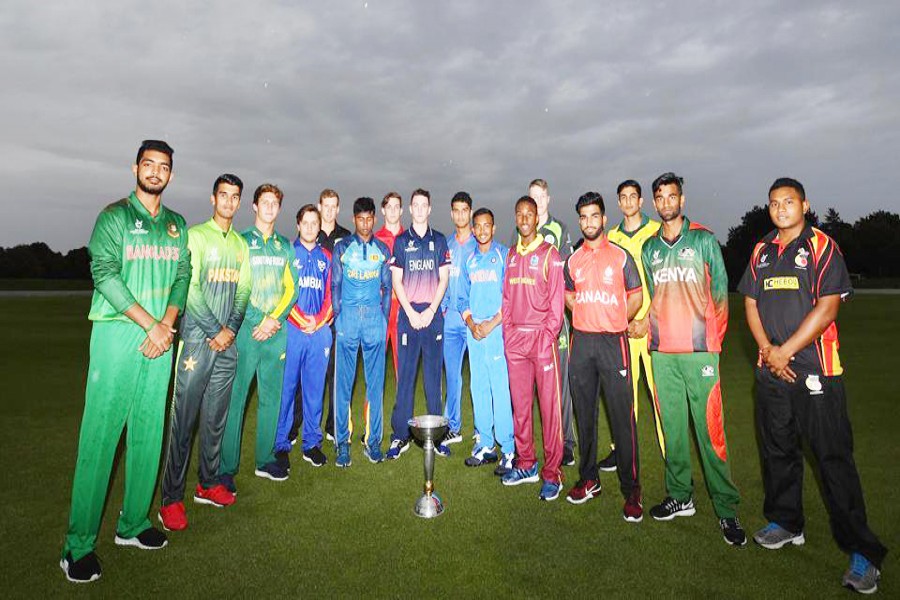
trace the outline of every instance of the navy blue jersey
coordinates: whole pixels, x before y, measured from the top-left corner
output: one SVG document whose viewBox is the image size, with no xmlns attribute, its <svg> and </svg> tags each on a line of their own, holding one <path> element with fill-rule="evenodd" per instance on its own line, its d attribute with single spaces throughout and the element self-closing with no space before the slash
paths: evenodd
<svg viewBox="0 0 900 600">
<path fill-rule="evenodd" d="M 424 236 L 419 237 L 412 226 L 397 237 L 394 246 L 394 255 L 391 259 L 391 267 L 403 271 L 403 287 L 410 303 L 431 303 L 434 299 L 439 283 L 439 267 L 451 264 L 450 252 L 445 236 L 429 226 Z"/>
</svg>

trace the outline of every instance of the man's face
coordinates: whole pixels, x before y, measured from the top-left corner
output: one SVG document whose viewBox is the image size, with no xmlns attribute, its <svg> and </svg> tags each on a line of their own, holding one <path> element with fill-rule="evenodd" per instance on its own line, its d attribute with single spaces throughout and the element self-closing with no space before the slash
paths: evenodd
<svg viewBox="0 0 900 600">
<path fill-rule="evenodd" d="M 465 202 L 453 202 L 451 205 L 451 217 L 455 227 L 460 228 L 465 228 L 470 224 L 471 216 L 471 207 Z"/>
<path fill-rule="evenodd" d="M 530 237 L 534 233 L 537 222 L 537 212 L 531 204 L 526 202 L 521 202 L 517 204 L 515 212 L 516 225 L 520 235 L 524 238 Z"/>
<path fill-rule="evenodd" d="M 594 241 L 602 235 L 606 224 L 606 218 L 598 206 L 594 204 L 590 204 L 584 206 L 579 209 L 579 224 L 584 238 L 588 241 Z"/>
<path fill-rule="evenodd" d="M 530 186 L 528 195 L 534 199 L 537 205 L 537 216 L 544 216 L 548 214 L 550 199 L 548 191 L 539 186 Z"/>
<path fill-rule="evenodd" d="M 319 205 L 319 211 L 321 215 L 322 223 L 330 225 L 334 224 L 338 215 L 339 209 L 339 202 L 338 198 L 332 197 L 327 197 L 320 200 Z"/>
<path fill-rule="evenodd" d="M 684 196 L 680 193 L 677 184 L 666 184 L 660 186 L 654 195 L 654 203 L 657 211 L 662 221 L 667 222 L 674 220 L 680 216 L 685 201 Z"/>
<path fill-rule="evenodd" d="M 133 173 L 135 174 L 138 186 L 143 192 L 154 195 L 158 195 L 162 193 L 166 187 L 171 177 L 171 162 L 169 156 L 162 152 L 153 150 L 144 151 L 138 164 L 133 165 Z"/>
<path fill-rule="evenodd" d="M 257 220 L 266 225 L 273 225 L 277 219 L 281 209 L 281 205 L 275 193 L 271 192 L 266 192 L 261 195 L 253 206 L 253 209 L 256 214 Z"/>
<path fill-rule="evenodd" d="M 371 235 L 375 220 L 375 216 L 373 212 L 363 212 L 354 215 L 354 221 L 356 232 L 360 237 L 367 240 Z"/>
<path fill-rule="evenodd" d="M 402 213 L 402 206 L 400 200 L 392 196 L 385 205 L 381 208 L 384 218 L 385 224 L 392 226 L 396 226 L 400 221 Z"/>
<path fill-rule="evenodd" d="M 411 199 L 410 206 L 410 210 L 413 223 L 420 225 L 427 224 L 431 209 L 430 201 L 427 197 L 420 195 L 416 195 Z"/>
<path fill-rule="evenodd" d="M 220 183 L 217 187 L 216 192 L 211 197 L 211 204 L 213 205 L 215 215 L 221 218 L 228 219 L 233 219 L 234 216 L 240 205 L 241 191 L 238 186 L 225 183 Z"/>
<path fill-rule="evenodd" d="M 484 245 L 490 244 L 493 238 L 495 231 L 495 226 L 491 215 L 485 213 L 477 216 L 474 221 L 473 230 L 476 239 L 479 244 Z"/>
<path fill-rule="evenodd" d="M 298 234 L 303 243 L 310 245 L 315 243 L 320 230 L 320 218 L 317 212 L 311 211 L 307 211 L 302 216 L 300 221 L 297 226 Z"/>
<path fill-rule="evenodd" d="M 768 209 L 770 217 L 774 225 L 779 229 L 787 229 L 795 227 L 803 223 L 805 215 L 809 208 L 807 200 L 801 200 L 799 193 L 795 189 L 788 187 L 782 187 L 774 190 L 769 194 L 769 200 Z"/>
<path fill-rule="evenodd" d="M 643 199 L 636 188 L 632 186 L 625 186 L 618 195 L 618 205 L 624 216 L 629 218 L 639 213 L 642 207 Z"/>
</svg>

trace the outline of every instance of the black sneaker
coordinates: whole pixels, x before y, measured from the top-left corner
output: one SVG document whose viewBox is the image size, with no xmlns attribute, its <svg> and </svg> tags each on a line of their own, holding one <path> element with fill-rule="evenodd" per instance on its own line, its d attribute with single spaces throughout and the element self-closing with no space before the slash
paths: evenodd
<svg viewBox="0 0 900 600">
<path fill-rule="evenodd" d="M 65 557 L 60 560 L 60 567 L 64 572 L 68 581 L 75 583 L 84 583 L 96 581 L 101 577 L 101 568 L 99 560 L 97 556 L 94 552 L 90 552 L 77 561 L 73 560 L 71 553 L 67 553 Z"/>
<path fill-rule="evenodd" d="M 275 454 L 276 462 L 275 460 L 277 466 L 286 472 L 290 472 L 291 465 L 290 463 L 289 452 L 276 452 Z"/>
<path fill-rule="evenodd" d="M 163 548 L 167 545 L 167 538 L 165 534 L 151 526 L 136 536 L 129 538 L 122 537 L 117 533 L 115 539 L 115 544 L 119 546 L 129 546 L 136 547 L 143 550 L 155 550 Z"/>
<path fill-rule="evenodd" d="M 277 465 L 276 462 L 271 462 L 255 470 L 255 474 L 256 476 L 278 482 L 286 481 L 289 477 L 288 472 Z"/>
<path fill-rule="evenodd" d="M 327 458 L 318 446 L 303 451 L 303 459 L 316 467 L 321 467 L 327 463 Z"/>
<path fill-rule="evenodd" d="M 570 466 L 575 465 L 574 449 L 568 447 L 564 447 L 562 462 L 563 466 Z"/>
<path fill-rule="evenodd" d="M 696 512 L 691 498 L 684 502 L 680 502 L 668 496 L 661 503 L 651 508 L 650 513 L 655 520 L 662 521 L 667 521 L 679 516 L 693 516 Z"/>
<path fill-rule="evenodd" d="M 234 476 L 231 474 L 223 474 L 218 477 L 220 483 L 231 493 L 236 496 L 237 492 Z"/>
<path fill-rule="evenodd" d="M 747 543 L 747 538 L 744 530 L 740 524 L 739 520 L 736 518 L 724 518 L 719 520 L 719 524 L 722 531 L 724 540 L 729 544 L 735 546 L 745 546 Z"/>
<path fill-rule="evenodd" d="M 603 459 L 598 462 L 597 467 L 600 471 L 607 472 L 615 472 L 617 468 L 616 454 L 615 449 L 611 449 L 610 453 Z"/>
</svg>

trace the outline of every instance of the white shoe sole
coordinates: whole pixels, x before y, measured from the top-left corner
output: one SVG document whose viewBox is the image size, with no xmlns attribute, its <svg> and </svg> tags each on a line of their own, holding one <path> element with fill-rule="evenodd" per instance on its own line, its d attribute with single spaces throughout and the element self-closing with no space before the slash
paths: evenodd
<svg viewBox="0 0 900 600">
<path fill-rule="evenodd" d="M 555 501 L 560 495 L 560 490 L 557 490 L 555 494 L 555 495 L 547 497 L 544 496 L 539 494 L 539 498 L 541 501 L 550 502 Z"/>
<path fill-rule="evenodd" d="M 387 457 L 386 455 L 386 460 L 395 460 L 399 459 L 399 457 L 409 449 L 411 443 L 407 443 L 406 445 L 402 447 L 397 455 L 393 457 Z"/>
<path fill-rule="evenodd" d="M 636 517 L 629 517 L 623 514 L 623 518 L 626 522 L 633 523 L 638 523 L 642 522 L 643 518 L 643 514 L 639 517 L 635 518 Z"/>
<path fill-rule="evenodd" d="M 503 485 L 508 486 L 516 486 L 521 484 L 530 483 L 537 483 L 541 480 L 537 474 L 533 476 L 516 480 L 508 480 L 504 479 L 501 481 Z"/>
<path fill-rule="evenodd" d="M 116 534 L 114 542 L 117 546 L 130 547 L 135 547 L 144 550 L 159 550 L 163 548 L 167 545 L 168 541 L 164 541 L 161 546 L 148 546 L 141 543 L 137 537 L 131 538 L 123 538 L 117 535 Z"/>
<path fill-rule="evenodd" d="M 600 466 L 596 467 L 602 472 L 612 473 L 617 471 L 617 467 L 616 466 L 608 467 L 598 467 Z"/>
<path fill-rule="evenodd" d="M 302 456 L 304 460 L 313 466 L 313 467 L 318 468 L 327 464 L 327 460 L 326 462 L 318 463 L 315 462 L 304 454 Z"/>
<path fill-rule="evenodd" d="M 288 477 L 279 478 L 265 471 L 259 469 L 255 469 L 255 476 L 277 482 L 281 482 L 286 481 Z"/>
<path fill-rule="evenodd" d="M 663 517 L 657 517 L 651 514 L 655 520 L 660 521 L 668 521 L 672 520 L 677 517 L 687 517 L 694 516 L 696 512 L 695 506 L 687 509 L 683 509 L 675 512 L 670 515 Z"/>
<path fill-rule="evenodd" d="M 180 531 L 178 530 L 171 529 L 166 526 L 162 516 L 160 515 L 162 514 L 157 513 L 157 519 L 158 521 L 161 525 L 163 530 L 167 532 Z M 184 529 L 188 528 L 186 526 Z"/>
<path fill-rule="evenodd" d="M 101 574 L 93 575 L 90 579 L 86 580 L 82 580 L 76 579 L 71 578 L 68 573 L 68 562 L 65 558 L 61 559 L 59 564 L 64 573 L 66 578 L 69 582 L 79 584 L 84 583 L 88 583 L 96 581 L 101 578 Z"/>
<path fill-rule="evenodd" d="M 352 466 L 352 461 L 351 461 L 346 464 L 336 463 L 335 462 L 335 466 L 338 468 L 347 468 L 351 466 Z"/>
<path fill-rule="evenodd" d="M 195 495 L 193 498 L 194 503 L 212 506 L 218 508 L 224 508 L 225 505 L 217 503 L 211 500 L 204 498 L 199 497 Z"/>
<path fill-rule="evenodd" d="M 444 445 L 450 445 L 463 442 L 462 441 L 462 436 L 458 434 L 456 436 L 449 438 L 445 439 L 442 443 Z"/>
<path fill-rule="evenodd" d="M 761 543 L 754 535 L 754 541 L 760 546 L 766 549 L 773 550 L 780 549 L 786 545 L 789 544 L 800 546 L 805 544 L 805 539 L 804 534 L 798 534 L 800 535 L 785 539 L 779 542 L 771 544 Z"/>
<path fill-rule="evenodd" d="M 568 502 L 574 505 L 580 505 L 585 503 L 597 496 L 601 494 L 601 489 L 597 489 L 596 492 L 592 492 L 587 495 L 582 499 L 578 500 L 574 499 L 567 494 L 566 499 Z"/>
</svg>

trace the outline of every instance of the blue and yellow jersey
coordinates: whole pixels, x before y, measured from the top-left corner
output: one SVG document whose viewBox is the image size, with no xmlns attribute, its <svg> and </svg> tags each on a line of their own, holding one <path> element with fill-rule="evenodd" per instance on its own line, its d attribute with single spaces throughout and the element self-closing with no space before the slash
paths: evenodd
<svg viewBox="0 0 900 600">
<path fill-rule="evenodd" d="M 293 264 L 297 279 L 298 296 L 288 318 L 289 322 L 299 328 L 304 329 L 311 323 L 318 329 L 330 322 L 333 316 L 331 287 L 332 257 L 330 252 L 317 243 L 311 250 L 306 248 L 299 239 L 294 242 L 294 256 Z"/>
<path fill-rule="evenodd" d="M 373 236 L 369 241 L 362 240 L 356 233 L 335 243 L 332 264 L 332 301 L 334 316 L 339 315 L 343 306 L 372 306 L 381 304 L 386 320 L 389 316 L 391 292 L 391 276 L 389 268 L 390 252 L 387 246 Z"/>
</svg>

